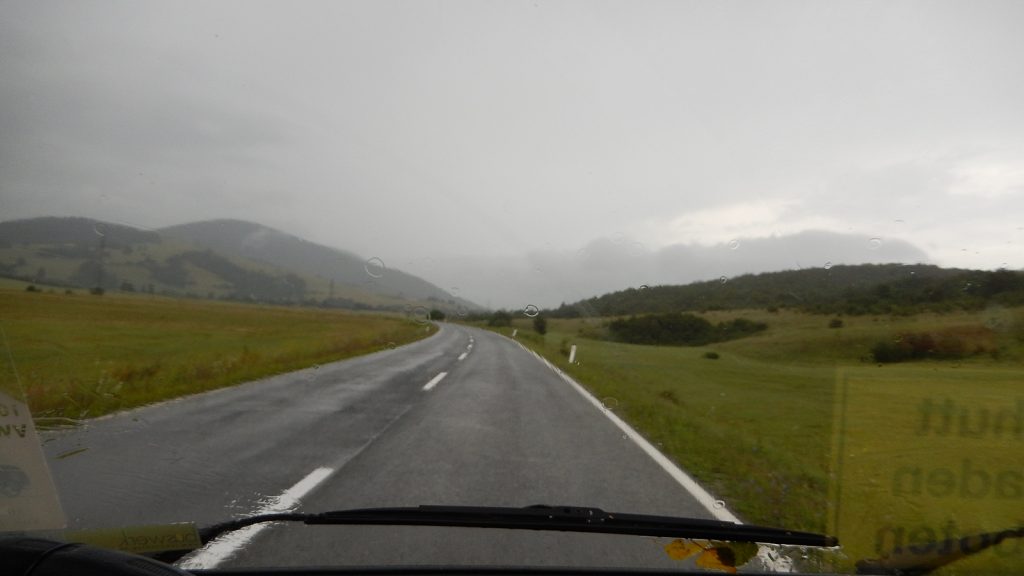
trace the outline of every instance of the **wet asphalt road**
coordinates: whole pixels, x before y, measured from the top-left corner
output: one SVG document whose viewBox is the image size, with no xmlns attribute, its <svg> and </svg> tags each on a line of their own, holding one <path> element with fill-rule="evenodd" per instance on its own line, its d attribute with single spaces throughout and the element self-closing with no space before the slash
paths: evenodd
<svg viewBox="0 0 1024 576">
<path fill-rule="evenodd" d="M 615 511 L 712 518 L 709 512 L 598 408 L 538 358 L 512 340 L 486 331 L 446 324 L 437 335 L 404 347 L 98 419 L 79 429 L 44 435 L 44 446 L 71 528 L 91 528 L 187 521 L 204 525 L 255 512 L 294 508 L 303 511 L 429 504 L 520 506 L 536 504 L 590 506 Z M 417 564 L 686 567 L 667 558 L 663 548 L 668 539 L 483 529 L 407 527 L 312 527 L 278 524 L 241 534 L 188 560 L 191 567 Z"/>
</svg>

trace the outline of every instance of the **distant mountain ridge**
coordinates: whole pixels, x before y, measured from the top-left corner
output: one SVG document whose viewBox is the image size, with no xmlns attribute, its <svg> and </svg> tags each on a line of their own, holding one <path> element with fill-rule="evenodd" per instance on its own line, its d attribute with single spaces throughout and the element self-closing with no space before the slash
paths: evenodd
<svg viewBox="0 0 1024 576">
<path fill-rule="evenodd" d="M 478 308 L 475 304 L 455 297 L 427 281 L 395 269 L 374 266 L 353 253 L 320 245 L 260 224 L 238 220 L 217 220 L 184 224 L 157 230 L 140 230 L 130 226 L 75 217 L 46 217 L 0 222 L 0 276 L 55 286 L 95 289 L 151 292 L 155 294 L 284 303 L 297 303 L 361 309 L 403 309 L 422 304 L 451 312 Z"/>
<path fill-rule="evenodd" d="M 225 254 L 238 256 L 288 269 L 301 274 L 320 277 L 342 284 L 401 299 L 421 300 L 454 301 L 458 304 L 475 308 L 471 302 L 459 300 L 438 287 L 420 278 L 393 268 L 381 268 L 350 252 L 317 244 L 269 227 L 241 220 L 222 219 L 190 223 L 168 227 L 158 230 L 162 235 L 183 240 Z"/>
</svg>

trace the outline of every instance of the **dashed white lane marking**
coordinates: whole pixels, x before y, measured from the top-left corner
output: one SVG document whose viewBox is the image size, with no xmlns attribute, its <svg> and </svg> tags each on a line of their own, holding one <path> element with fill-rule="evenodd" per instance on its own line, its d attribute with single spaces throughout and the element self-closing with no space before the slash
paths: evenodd
<svg viewBox="0 0 1024 576">
<path fill-rule="evenodd" d="M 212 569 L 233 556 L 270 525 L 268 522 L 254 525 L 222 535 L 179 562 L 177 566 L 184 569 Z M 278 496 L 270 499 L 267 504 L 252 513 L 254 515 L 288 512 L 298 507 L 300 500 L 335 472 L 333 468 L 322 467 L 314 470 L 297 483 Z"/>
<path fill-rule="evenodd" d="M 468 356 L 468 352 L 464 352 L 460 354 L 458 358 L 458 361 L 462 361 L 463 360 Z"/>
<path fill-rule="evenodd" d="M 425 391 L 429 391 L 441 381 L 447 374 L 447 372 L 441 372 L 432 379 L 426 384 L 421 388 Z"/>
</svg>

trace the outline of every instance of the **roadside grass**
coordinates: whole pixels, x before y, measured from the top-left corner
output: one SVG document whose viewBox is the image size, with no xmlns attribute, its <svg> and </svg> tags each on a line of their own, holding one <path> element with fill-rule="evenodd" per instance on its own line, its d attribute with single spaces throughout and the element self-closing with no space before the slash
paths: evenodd
<svg viewBox="0 0 1024 576">
<path fill-rule="evenodd" d="M 992 369 L 991 374 L 1021 373 L 1024 344 L 1019 328 L 1024 322 L 1024 309 L 993 309 L 982 312 L 902 317 L 875 316 L 845 317 L 843 328 L 828 328 L 830 316 L 756 310 L 706 313 L 712 322 L 741 317 L 767 322 L 768 330 L 756 336 L 699 347 L 626 345 L 596 338 L 606 333 L 602 326 L 608 319 L 550 319 L 545 337 L 531 331 L 529 319 L 515 319 L 512 327 L 496 329 L 506 335 L 518 328 L 518 339 L 569 373 L 711 491 L 746 521 L 813 531 L 827 530 L 835 392 L 840 375 L 849 367 L 886 374 L 896 371 L 926 380 L 936 373 L 953 375 L 967 367 Z M 958 361 L 925 361 L 879 366 L 870 359 L 870 346 L 905 331 L 956 330 L 1000 351 L 999 355 L 981 354 Z M 570 365 L 567 356 L 571 344 L 577 345 L 577 363 Z M 909 406 L 879 406 L 880 412 L 910 410 Z"/>
<path fill-rule="evenodd" d="M 62 419 L 78 420 L 325 363 L 408 343 L 437 331 L 433 325 L 426 326 L 398 317 L 302 308 L 264 306 L 135 295 L 110 294 L 98 297 L 79 291 L 75 293 L 31 293 L 6 287 L 0 288 L 0 328 L 4 330 L 2 388 L 23 391 L 39 424 Z"/>
</svg>

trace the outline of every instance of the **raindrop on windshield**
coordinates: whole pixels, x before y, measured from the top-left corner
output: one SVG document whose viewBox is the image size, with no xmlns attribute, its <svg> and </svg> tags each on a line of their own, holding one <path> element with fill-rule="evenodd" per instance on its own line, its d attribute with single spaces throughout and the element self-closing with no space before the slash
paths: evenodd
<svg viewBox="0 0 1024 576">
<path fill-rule="evenodd" d="M 728 280 L 728 278 L 724 275 L 719 278 L 719 282 L 723 284 L 725 284 Z"/>
<path fill-rule="evenodd" d="M 93 229 L 96 235 L 102 237 L 106 235 L 107 229 L 106 224 L 98 222 L 94 224 Z"/>
<path fill-rule="evenodd" d="M 531 303 L 524 308 L 523 313 L 528 317 L 534 317 L 538 316 L 539 312 L 539 308 Z"/>
<path fill-rule="evenodd" d="M 878 249 L 882 244 L 882 239 L 875 237 L 869 240 L 869 249 L 873 250 Z"/>
<path fill-rule="evenodd" d="M 824 269 L 829 270 L 834 265 L 829 261 L 824 264 Z"/>
<path fill-rule="evenodd" d="M 415 306 L 410 313 L 412 318 L 416 323 L 423 324 L 427 324 L 429 321 L 429 311 L 426 307 L 422 306 Z"/>
<path fill-rule="evenodd" d="M 639 286 L 639 290 L 645 290 L 649 289 L 649 286 L 645 284 L 643 284 Z"/>
<path fill-rule="evenodd" d="M 460 305 L 456 308 L 456 312 L 458 316 L 463 317 L 467 316 L 468 312 L 465 306 L 461 305 Z"/>
<path fill-rule="evenodd" d="M 395 342 L 387 342 L 386 347 L 387 349 L 392 350 L 396 349 L 397 346 Z"/>
<path fill-rule="evenodd" d="M 737 239 L 733 239 L 728 242 L 728 246 L 730 250 L 737 250 L 740 246 L 740 241 Z"/>
<path fill-rule="evenodd" d="M 386 269 L 385 265 L 381 259 L 377 257 L 371 257 L 364 262 L 364 271 L 372 278 L 382 278 Z"/>
<path fill-rule="evenodd" d="M 716 500 L 714 503 L 714 508 L 717 509 L 724 509 L 725 507 L 725 502 L 722 500 Z"/>
<path fill-rule="evenodd" d="M 611 411 L 617 409 L 619 405 L 619 401 L 614 397 L 609 396 L 602 399 L 601 403 L 603 407 L 607 410 Z"/>
</svg>

